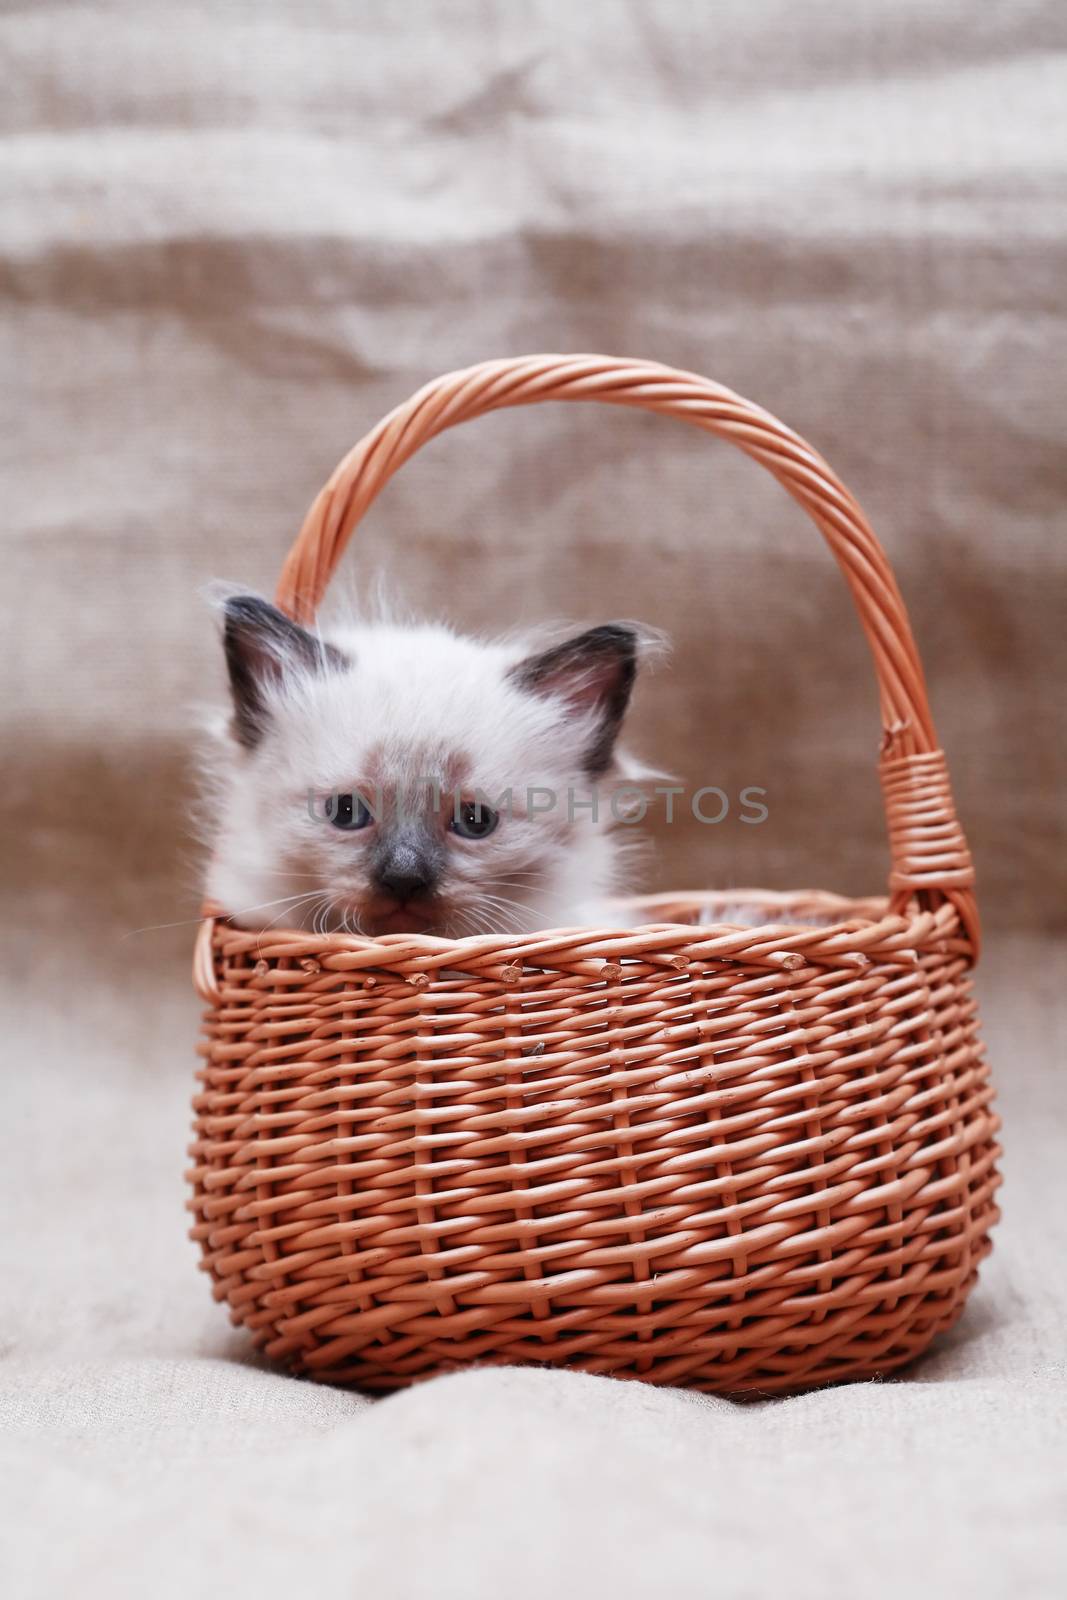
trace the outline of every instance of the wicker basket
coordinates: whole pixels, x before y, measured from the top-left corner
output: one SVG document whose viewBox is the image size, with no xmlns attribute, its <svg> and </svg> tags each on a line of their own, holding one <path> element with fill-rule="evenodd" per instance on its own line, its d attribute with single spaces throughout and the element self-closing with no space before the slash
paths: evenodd
<svg viewBox="0 0 1067 1600">
<path fill-rule="evenodd" d="M 192 1150 L 193 1230 L 216 1294 L 270 1356 L 312 1377 L 382 1390 L 474 1362 L 538 1362 L 729 1393 L 772 1392 L 888 1372 L 914 1357 L 959 1317 L 996 1219 L 996 1119 L 969 978 L 980 938 L 971 864 L 932 723 L 919 659 L 893 574 L 857 503 L 810 446 L 767 413 L 705 378 L 652 363 L 581 355 L 493 361 L 435 380 L 385 418 L 343 461 L 313 505 L 282 573 L 277 602 L 300 620 L 312 618 L 351 532 L 388 478 L 427 439 L 490 410 L 548 400 L 597 400 L 663 412 L 733 442 L 773 473 L 821 529 L 844 571 L 875 659 L 884 731 L 880 764 L 892 857 L 887 900 L 750 894 L 754 927 L 717 922 L 713 895 L 679 895 L 634 902 L 632 927 L 448 940 L 402 934 L 371 940 L 276 929 L 258 934 L 206 915 L 196 947 L 195 982 L 208 1008 Z"/>
</svg>

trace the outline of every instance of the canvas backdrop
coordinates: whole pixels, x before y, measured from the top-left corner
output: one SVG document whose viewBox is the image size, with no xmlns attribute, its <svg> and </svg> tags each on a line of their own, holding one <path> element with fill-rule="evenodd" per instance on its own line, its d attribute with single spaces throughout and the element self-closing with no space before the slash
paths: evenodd
<svg viewBox="0 0 1067 1600">
<path fill-rule="evenodd" d="M 1063 1579 L 1061 1090 L 1054 1079 L 1063 970 L 1049 952 L 1064 919 L 1065 245 L 1067 18 L 1054 0 L 885 0 L 876 4 L 585 0 L 137 4 L 0 5 L 0 337 L 3 354 L 3 953 L 5 1090 L 2 1336 L 8 1483 L 1 1515 L 25 1593 L 259 1593 L 270 1582 L 317 1594 L 719 1594 L 892 1592 L 904 1583 L 973 1594 L 1049 1594 Z M 488 357 L 557 349 L 652 357 L 708 374 L 774 411 L 820 448 L 864 505 L 894 563 L 920 643 L 992 934 L 980 981 L 1008 1122 L 1006 1223 L 970 1313 L 942 1351 L 904 1381 L 749 1409 L 578 1377 L 490 1372 L 449 1379 L 375 1406 L 267 1373 L 228 1330 L 183 1238 L 181 1176 L 197 1011 L 186 982 L 192 927 L 197 905 L 197 848 L 188 824 L 198 723 L 224 689 L 214 621 L 201 592 L 217 577 L 269 592 L 307 504 L 343 452 L 387 410 L 435 374 Z M 668 632 L 674 654 L 637 692 L 633 743 L 688 784 L 767 789 L 767 823 L 659 826 L 645 888 L 755 884 L 877 892 L 887 859 L 874 767 L 879 731 L 872 668 L 843 583 L 817 532 L 773 480 L 737 452 L 677 423 L 597 406 L 544 406 L 484 419 L 434 441 L 387 487 L 345 556 L 343 584 L 358 595 L 383 576 L 407 604 L 471 628 L 634 615 Z"/>
</svg>

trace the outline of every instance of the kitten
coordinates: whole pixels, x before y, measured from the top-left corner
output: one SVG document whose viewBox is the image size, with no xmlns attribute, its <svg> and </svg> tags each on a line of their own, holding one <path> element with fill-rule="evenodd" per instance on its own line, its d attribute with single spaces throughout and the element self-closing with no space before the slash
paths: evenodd
<svg viewBox="0 0 1067 1600">
<path fill-rule="evenodd" d="M 421 932 L 450 936 L 612 922 L 603 898 L 613 889 L 621 851 L 612 824 L 622 814 L 606 787 L 630 774 L 615 746 L 648 634 L 628 624 L 610 623 L 531 654 L 514 644 L 472 641 L 438 625 L 364 624 L 338 629 L 327 638 L 308 631 L 257 596 L 236 596 L 225 603 L 224 643 L 234 710 L 215 793 L 216 837 L 207 895 L 244 927 L 288 926 L 379 935 Z"/>
</svg>

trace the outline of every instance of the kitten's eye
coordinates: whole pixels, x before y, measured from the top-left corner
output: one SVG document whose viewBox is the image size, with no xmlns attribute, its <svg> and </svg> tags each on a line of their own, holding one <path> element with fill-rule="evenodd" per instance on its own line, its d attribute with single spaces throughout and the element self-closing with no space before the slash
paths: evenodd
<svg viewBox="0 0 1067 1600">
<path fill-rule="evenodd" d="M 346 831 L 355 831 L 367 827 L 373 820 L 373 816 L 369 808 L 359 795 L 348 793 L 329 796 L 326 801 L 325 808 L 328 819 L 334 827 Z"/>
<path fill-rule="evenodd" d="M 485 838 L 495 830 L 499 821 L 499 815 L 488 806 L 472 801 L 462 803 L 455 811 L 450 823 L 451 829 L 462 837 L 475 840 Z"/>
</svg>

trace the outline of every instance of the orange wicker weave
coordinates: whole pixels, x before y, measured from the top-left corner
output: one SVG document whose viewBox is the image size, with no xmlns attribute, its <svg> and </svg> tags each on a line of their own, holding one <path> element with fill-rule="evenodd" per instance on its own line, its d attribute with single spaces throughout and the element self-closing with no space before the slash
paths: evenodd
<svg viewBox="0 0 1067 1600">
<path fill-rule="evenodd" d="M 971 864 L 931 720 L 919 657 L 888 561 L 854 500 L 815 451 L 766 412 L 702 377 L 650 363 L 589 356 L 545 356 L 489 362 L 436 380 L 390 414 L 345 458 L 313 505 L 283 571 L 277 602 L 302 621 L 313 616 L 352 530 L 393 472 L 427 439 L 482 412 L 545 400 L 597 400 L 663 412 L 733 442 L 769 469 L 811 516 L 838 558 L 874 655 L 884 729 L 880 767 L 892 854 L 888 900 L 753 894 L 763 926 L 716 924 L 713 895 L 679 895 L 634 902 L 631 927 L 447 940 L 403 934 L 371 940 L 282 930 L 250 932 L 207 916 L 198 941 L 194 977 L 207 1009 L 191 1169 L 195 1237 L 218 1296 L 272 1357 L 314 1377 L 381 1390 L 472 1362 L 538 1362 L 729 1393 L 772 1392 L 888 1372 L 914 1357 L 959 1317 L 995 1223 L 997 1126 L 969 981 L 980 938 Z"/>
</svg>

